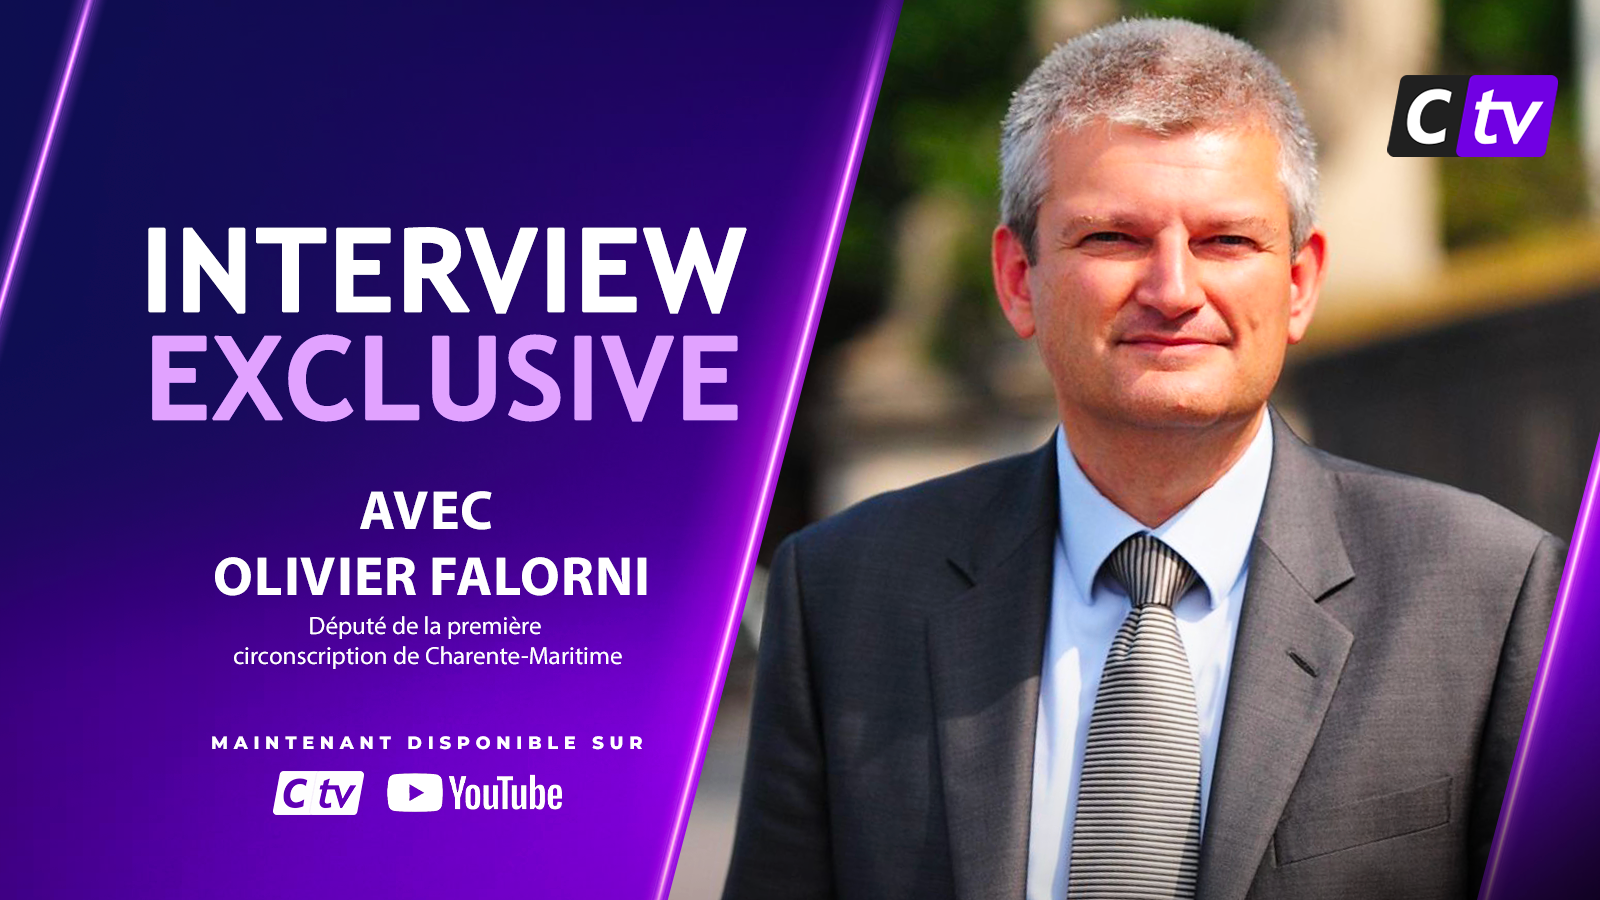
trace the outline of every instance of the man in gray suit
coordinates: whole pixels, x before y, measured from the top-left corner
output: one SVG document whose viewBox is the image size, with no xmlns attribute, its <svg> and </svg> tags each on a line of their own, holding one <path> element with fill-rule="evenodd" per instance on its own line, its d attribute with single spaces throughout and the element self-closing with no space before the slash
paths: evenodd
<svg viewBox="0 0 1600 900">
<path fill-rule="evenodd" d="M 1045 448 L 865 502 L 784 542 L 772 568 L 746 776 L 727 897 L 989 898 L 1166 897 L 1425 898 L 1475 895 L 1485 864 L 1560 576 L 1564 549 L 1553 537 L 1480 497 L 1332 457 L 1305 446 L 1266 405 L 1288 347 L 1307 332 L 1324 272 L 1327 238 L 1314 227 L 1315 151 L 1295 97 L 1276 69 L 1250 46 L 1187 22 L 1133 21 L 1107 27 L 1057 49 L 1016 93 L 1002 135 L 1002 223 L 994 233 L 993 266 L 1000 306 L 1019 336 L 1035 339 L 1054 385 L 1062 426 Z"/>
</svg>

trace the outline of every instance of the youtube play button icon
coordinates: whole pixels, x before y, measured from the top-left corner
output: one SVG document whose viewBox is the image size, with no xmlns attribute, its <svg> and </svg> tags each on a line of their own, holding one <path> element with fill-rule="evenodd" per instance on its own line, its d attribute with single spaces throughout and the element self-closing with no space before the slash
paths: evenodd
<svg viewBox="0 0 1600 900">
<path fill-rule="evenodd" d="M 388 805 L 391 810 L 402 812 L 428 812 L 441 810 L 443 802 L 443 787 L 441 775 L 433 774 L 406 773 L 390 775 L 387 784 L 387 795 Z"/>
</svg>

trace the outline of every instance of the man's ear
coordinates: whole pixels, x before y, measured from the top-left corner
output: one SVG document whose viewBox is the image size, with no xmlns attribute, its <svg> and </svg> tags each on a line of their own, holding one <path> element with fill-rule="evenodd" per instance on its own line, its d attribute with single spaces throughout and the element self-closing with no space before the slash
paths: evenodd
<svg viewBox="0 0 1600 900">
<path fill-rule="evenodd" d="M 997 298 L 1006 317 L 1019 337 L 1026 339 L 1032 337 L 1036 329 L 1032 297 L 1028 277 L 1031 267 L 1025 247 L 1019 237 L 1008 226 L 1000 225 L 994 230 L 992 252 L 992 270 Z"/>
<path fill-rule="evenodd" d="M 1288 325 L 1288 340 L 1290 344 L 1299 343 L 1304 337 L 1314 314 L 1325 274 L 1327 261 L 1327 242 L 1325 233 L 1317 229 L 1311 232 L 1291 263 L 1290 307 Z"/>
</svg>

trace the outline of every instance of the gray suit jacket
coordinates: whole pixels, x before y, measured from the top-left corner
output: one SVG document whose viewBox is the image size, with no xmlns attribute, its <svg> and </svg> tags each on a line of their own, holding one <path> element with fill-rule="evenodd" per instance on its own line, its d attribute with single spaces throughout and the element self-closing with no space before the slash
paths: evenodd
<svg viewBox="0 0 1600 900">
<path fill-rule="evenodd" d="M 1200 900 L 1259 898 L 1415 898 L 1476 896 L 1560 578 L 1565 548 L 1548 534 L 1481 497 L 1332 457 L 1303 445 L 1279 419 L 1268 491 L 1251 556 L 1201 853 Z M 1034 739 L 1058 511 L 1054 444 L 867 502 L 791 537 L 779 550 L 773 567 L 728 898 L 1020 898 L 1024 897 Z"/>
</svg>

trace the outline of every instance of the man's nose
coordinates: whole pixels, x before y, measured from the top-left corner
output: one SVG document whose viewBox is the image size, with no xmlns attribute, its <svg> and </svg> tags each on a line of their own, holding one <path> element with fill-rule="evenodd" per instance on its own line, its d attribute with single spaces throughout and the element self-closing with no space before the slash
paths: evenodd
<svg viewBox="0 0 1600 900">
<path fill-rule="evenodd" d="M 1176 318 L 1191 312 L 1204 304 L 1204 297 L 1197 281 L 1196 261 L 1185 237 L 1162 235 L 1153 245 L 1137 287 L 1135 299 L 1140 303 L 1158 312 L 1165 318 Z"/>
</svg>

